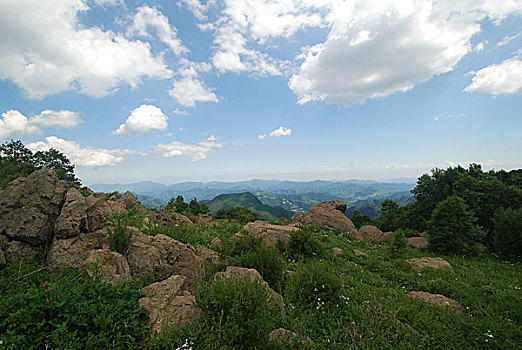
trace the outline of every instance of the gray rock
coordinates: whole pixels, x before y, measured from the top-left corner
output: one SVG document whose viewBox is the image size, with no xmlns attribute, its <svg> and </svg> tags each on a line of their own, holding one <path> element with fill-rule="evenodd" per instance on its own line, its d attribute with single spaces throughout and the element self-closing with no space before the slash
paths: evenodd
<svg viewBox="0 0 522 350">
<path fill-rule="evenodd" d="M 290 226 L 274 225 L 269 223 L 265 221 L 258 220 L 254 222 L 247 223 L 236 236 L 237 237 L 244 235 L 250 235 L 257 238 L 260 238 L 262 243 L 266 246 L 271 247 L 275 247 L 278 240 L 280 240 L 286 243 L 289 241 L 291 233 L 300 230 L 294 226 Z"/>
<path fill-rule="evenodd" d="M 423 257 L 425 258 L 414 258 L 406 261 L 416 270 L 427 269 L 432 269 L 453 270 L 453 267 L 445 260 L 441 258 Z"/>
<path fill-rule="evenodd" d="M 465 311 L 465 307 L 461 304 L 453 299 L 452 299 L 440 294 L 432 294 L 427 292 L 419 291 L 412 291 L 408 293 L 408 297 L 415 299 L 419 299 L 425 302 L 444 307 L 448 308 L 458 313 L 462 313 Z"/>
<path fill-rule="evenodd" d="M 62 239 L 56 237 L 53 241 L 50 248 L 47 259 L 48 266 L 52 268 L 59 267 L 65 267 L 82 268 L 85 262 L 91 253 L 92 250 L 101 249 L 108 249 L 107 242 L 107 229 L 103 229 L 94 232 L 83 234 L 83 233 L 75 237 Z"/>
<path fill-rule="evenodd" d="M 95 277 L 97 272 L 101 273 L 102 279 L 111 284 L 115 285 L 122 279 L 130 277 L 130 269 L 127 261 L 124 256 L 116 252 L 105 249 L 95 249 L 89 251 L 87 258 L 82 266 L 90 277 Z"/>
<path fill-rule="evenodd" d="M 85 197 L 78 191 L 74 188 L 70 188 L 65 197 L 65 202 L 59 216 L 56 221 L 54 229 L 55 236 L 59 238 L 68 238 L 77 236 L 82 232 L 88 232 L 89 230 L 88 226 L 87 213 L 88 206 Z"/>
<path fill-rule="evenodd" d="M 269 335 L 269 341 L 275 343 L 281 347 L 288 346 L 288 345 L 296 347 L 296 346 L 300 349 L 316 349 L 315 343 L 307 336 L 302 336 L 294 332 L 287 330 L 283 328 L 279 328 L 272 331 Z"/>
</svg>

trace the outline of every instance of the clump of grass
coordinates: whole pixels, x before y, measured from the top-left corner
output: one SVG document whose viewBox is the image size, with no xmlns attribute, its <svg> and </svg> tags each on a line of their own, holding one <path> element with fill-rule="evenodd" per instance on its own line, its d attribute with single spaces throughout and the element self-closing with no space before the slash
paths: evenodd
<svg viewBox="0 0 522 350">
<path fill-rule="evenodd" d="M 287 259 L 299 261 L 310 258 L 319 258 L 324 256 L 325 252 L 325 246 L 315 235 L 315 230 L 311 228 L 305 228 L 300 230 L 292 232 L 287 245 L 285 245 L 279 242 L 278 247 L 287 258 Z"/>
<path fill-rule="evenodd" d="M 127 253 L 128 249 L 131 239 L 132 234 L 126 227 L 122 219 L 115 219 L 115 226 L 113 230 L 109 227 L 107 228 L 108 232 L 107 243 L 110 249 L 124 255 Z"/>
</svg>

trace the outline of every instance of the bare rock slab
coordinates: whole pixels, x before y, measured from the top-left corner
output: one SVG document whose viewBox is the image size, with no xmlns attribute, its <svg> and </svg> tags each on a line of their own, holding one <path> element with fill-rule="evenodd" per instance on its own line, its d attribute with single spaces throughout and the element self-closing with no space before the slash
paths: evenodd
<svg viewBox="0 0 522 350">
<path fill-rule="evenodd" d="M 254 222 L 247 223 L 236 236 L 246 235 L 250 235 L 254 237 L 260 238 L 262 243 L 266 246 L 271 247 L 275 247 L 276 243 L 280 240 L 286 243 L 289 241 L 291 233 L 300 230 L 294 226 L 290 226 L 274 225 L 269 223 L 265 221 L 258 220 Z"/>
<path fill-rule="evenodd" d="M 61 239 L 56 237 L 53 240 L 48 254 L 47 261 L 50 268 L 58 267 L 65 267 L 82 268 L 85 262 L 91 253 L 92 250 L 101 249 L 108 249 L 107 242 L 107 231 L 104 229 L 93 232 L 79 235 L 75 237 Z"/>
<path fill-rule="evenodd" d="M 111 284 L 115 285 L 122 279 L 130 277 L 130 269 L 127 261 L 124 256 L 119 253 L 105 249 L 97 249 L 89 251 L 88 256 L 83 265 L 87 273 L 90 277 L 94 277 L 98 269 L 101 274 L 102 279 Z"/>
<path fill-rule="evenodd" d="M 423 257 L 425 258 L 415 258 L 407 260 L 407 261 L 415 270 L 428 269 L 439 270 L 437 269 L 446 270 L 453 270 L 453 267 L 445 260 L 441 258 Z"/>
<path fill-rule="evenodd" d="M 440 294 L 432 294 L 427 292 L 419 291 L 412 291 L 408 293 L 408 297 L 415 299 L 419 299 L 425 302 L 436 305 L 448 308 L 458 313 L 462 313 L 465 311 L 465 307 L 461 304 L 453 299 L 452 299 Z"/>
<path fill-rule="evenodd" d="M 290 220 L 291 224 L 299 223 L 306 226 L 315 226 L 321 229 L 327 229 L 340 230 L 348 233 L 357 238 L 359 238 L 358 232 L 352 221 L 344 214 L 347 207 L 345 202 L 336 200 L 320 203 L 312 207 L 305 213 L 299 213 L 294 215 Z"/>
<path fill-rule="evenodd" d="M 200 311 L 195 305 L 195 298 L 188 290 L 187 277 L 179 275 L 174 275 L 163 281 L 154 283 L 142 289 L 146 296 L 138 300 L 139 305 L 148 311 L 153 333 L 158 333 L 166 329 L 173 327 L 179 327 L 193 322 L 199 319 L 201 315 Z"/>
<path fill-rule="evenodd" d="M 362 240 L 369 241 L 374 243 L 387 242 L 391 241 L 393 237 L 393 232 L 384 232 L 375 226 L 371 225 L 367 225 L 360 228 L 359 230 L 359 234 Z"/>
<path fill-rule="evenodd" d="M 290 345 L 297 346 L 301 349 L 316 349 L 315 343 L 307 336 L 302 336 L 294 332 L 287 330 L 283 328 L 279 328 L 272 331 L 269 335 L 269 341 L 275 343 L 279 346 L 286 346 Z"/>
<path fill-rule="evenodd" d="M 413 246 L 419 248 L 427 248 L 429 244 L 428 239 L 425 237 L 420 236 L 416 237 L 411 237 L 407 238 L 408 242 Z"/>
</svg>

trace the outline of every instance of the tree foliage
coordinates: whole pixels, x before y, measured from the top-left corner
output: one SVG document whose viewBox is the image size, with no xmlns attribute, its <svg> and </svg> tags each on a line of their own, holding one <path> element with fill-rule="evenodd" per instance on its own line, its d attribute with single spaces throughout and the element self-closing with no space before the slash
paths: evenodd
<svg viewBox="0 0 522 350">
<path fill-rule="evenodd" d="M 206 214 L 210 211 L 206 204 L 198 202 L 197 198 L 193 198 L 189 203 L 186 203 L 182 195 L 178 195 L 176 198 L 172 197 L 167 204 L 166 209 L 169 210 L 173 210 L 184 215 L 191 216 L 196 216 L 199 214 Z"/>
<path fill-rule="evenodd" d="M 217 219 L 222 219 L 235 220 L 243 224 L 254 221 L 258 219 L 256 215 L 248 208 L 244 207 L 235 207 L 230 209 L 221 209 L 216 212 L 215 217 Z"/>
<path fill-rule="evenodd" d="M 4 188 L 9 182 L 19 177 L 26 177 L 36 170 L 44 168 L 54 170 L 59 178 L 66 181 L 70 185 L 81 185 L 80 180 L 75 176 L 74 171 L 75 166 L 70 161 L 64 154 L 52 148 L 46 151 L 41 151 L 34 153 L 23 145 L 20 140 L 7 141 L 0 145 L 0 188 Z"/>
<path fill-rule="evenodd" d="M 505 209 L 498 212 L 493 221 L 494 225 L 492 232 L 492 244 L 496 252 L 506 256 L 519 258 L 522 258 L 522 208 L 514 210 L 512 209 Z"/>
</svg>

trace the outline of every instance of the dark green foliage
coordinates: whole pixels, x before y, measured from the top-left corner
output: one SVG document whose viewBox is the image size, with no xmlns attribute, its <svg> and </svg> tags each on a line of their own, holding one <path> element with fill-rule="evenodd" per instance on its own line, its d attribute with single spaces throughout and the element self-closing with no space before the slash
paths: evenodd
<svg viewBox="0 0 522 350">
<path fill-rule="evenodd" d="M 179 213 L 184 213 L 188 211 L 188 204 L 184 202 L 184 200 L 183 196 L 179 195 L 176 198 L 172 197 L 169 201 L 166 206 L 166 209 L 169 210 L 171 209 Z"/>
<path fill-rule="evenodd" d="M 262 244 L 260 239 L 256 237 L 249 235 L 242 235 L 238 237 L 233 237 L 225 242 L 222 249 L 222 253 L 232 257 L 234 256 L 243 254 L 251 250 L 254 250 Z"/>
<path fill-rule="evenodd" d="M 315 261 L 314 262 L 301 265 L 296 275 L 289 280 L 286 286 L 284 296 L 285 300 L 295 305 L 299 305 L 306 308 L 313 308 L 318 309 L 334 307 L 340 303 L 340 299 L 343 289 L 343 282 L 336 272 L 332 270 L 331 263 Z"/>
<path fill-rule="evenodd" d="M 248 208 L 244 207 L 236 207 L 229 209 L 222 209 L 218 210 L 214 216 L 215 219 L 222 219 L 235 220 L 243 224 L 250 222 L 256 221 L 258 219 L 256 215 Z"/>
<path fill-rule="evenodd" d="M 93 281 L 75 270 L 67 270 L 57 273 L 48 273 L 37 265 L 17 265 L 8 266 L 0 272 L 0 339 L 3 343 L 2 348 L 15 349 L 132 349 L 142 340 L 148 331 L 146 324 L 148 320 L 146 312 L 138 306 L 137 301 L 141 295 L 140 290 L 130 285 L 113 286 L 98 280 Z"/>
<path fill-rule="evenodd" d="M 188 212 L 193 215 L 195 216 L 199 214 L 206 214 L 210 211 L 207 205 L 202 203 L 199 203 L 196 198 L 193 198 L 190 202 L 188 206 Z"/>
<path fill-rule="evenodd" d="M 396 229 L 393 234 L 393 237 L 390 243 L 390 251 L 392 256 L 397 257 L 403 256 L 407 249 L 409 244 L 405 234 L 406 234 L 405 230 L 401 229 Z"/>
<path fill-rule="evenodd" d="M 393 231 L 397 229 L 402 226 L 401 219 L 402 213 L 401 208 L 398 203 L 392 200 L 387 199 L 382 202 L 380 210 L 379 209 L 380 215 L 376 220 L 376 225 L 383 231 Z"/>
<path fill-rule="evenodd" d="M 43 168 L 54 170 L 59 178 L 66 181 L 70 185 L 81 186 L 80 180 L 74 174 L 74 165 L 60 152 L 52 148 L 45 152 L 40 151 L 33 154 L 30 150 L 25 147 L 21 141 L 17 141 L 11 140 L 0 145 L 0 189 L 5 187 L 11 181 L 18 177 L 25 177 L 37 170 Z"/>
<path fill-rule="evenodd" d="M 125 217 L 122 217 L 123 214 L 113 218 L 114 225 L 114 229 L 107 227 L 108 233 L 107 242 L 110 249 L 124 255 L 127 253 L 131 238 L 131 232 L 127 229 L 127 225 L 125 221 Z"/>
<path fill-rule="evenodd" d="M 306 258 L 318 258 L 323 256 L 325 252 L 325 248 L 321 241 L 315 236 L 315 230 L 311 228 L 305 228 L 291 233 L 289 241 L 287 245 L 279 245 L 280 250 L 281 249 L 288 259 L 295 260 L 302 260 Z"/>
<path fill-rule="evenodd" d="M 196 216 L 199 214 L 207 214 L 209 211 L 208 207 L 203 203 L 199 203 L 195 197 L 187 204 L 184 200 L 183 196 L 178 195 L 175 200 L 173 196 L 167 204 L 166 209 L 169 210 L 173 210 L 184 215 L 192 217 Z"/>
<path fill-rule="evenodd" d="M 196 305 L 202 309 L 202 317 L 198 339 L 194 341 L 198 348 L 209 349 L 263 349 L 267 347 L 268 333 L 274 328 L 277 321 L 278 311 L 274 303 L 269 296 L 268 290 L 257 283 L 250 282 L 248 278 L 219 278 L 214 281 L 203 284 L 196 294 Z"/>
<path fill-rule="evenodd" d="M 370 225 L 374 225 L 375 223 L 373 219 L 371 217 L 367 215 L 363 215 L 359 209 L 355 209 L 351 218 L 351 220 L 355 226 L 359 229 L 363 226 Z"/>
<path fill-rule="evenodd" d="M 274 221 L 283 218 L 290 218 L 294 213 L 279 207 L 275 207 L 268 205 L 262 203 L 256 196 L 249 192 L 245 192 L 243 193 L 228 193 L 219 195 L 207 203 L 211 213 L 215 216 L 219 212 L 222 216 L 224 210 L 228 211 L 238 207 L 246 208 L 257 217 L 263 220 L 270 221 Z"/>
<path fill-rule="evenodd" d="M 491 234 L 492 241 L 492 245 L 495 251 L 503 255 L 514 258 L 522 259 L 522 208 L 520 208 L 515 210 L 509 209 L 502 210 L 498 212 L 493 221 L 494 223 L 494 227 Z"/>
<path fill-rule="evenodd" d="M 248 250 L 242 254 L 235 256 L 231 261 L 230 265 L 248 268 L 252 268 L 258 271 L 264 280 L 275 290 L 280 291 L 281 289 L 281 283 L 283 279 L 285 267 L 282 257 L 275 248 L 266 247 L 262 245 L 258 245 L 252 249 Z"/>
<path fill-rule="evenodd" d="M 477 220 L 469 210 L 464 200 L 456 196 L 451 196 L 439 203 L 433 211 L 429 227 L 430 227 L 429 248 L 432 250 L 445 253 L 461 253 L 465 247 L 469 246 L 475 241 L 480 241 L 484 233 L 480 227 L 475 224 Z"/>
</svg>

